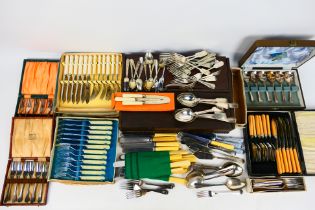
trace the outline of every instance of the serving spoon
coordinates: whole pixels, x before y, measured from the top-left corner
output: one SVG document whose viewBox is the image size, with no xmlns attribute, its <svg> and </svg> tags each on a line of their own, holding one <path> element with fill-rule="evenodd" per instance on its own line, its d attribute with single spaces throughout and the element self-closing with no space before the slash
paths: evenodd
<svg viewBox="0 0 315 210">
<path fill-rule="evenodd" d="M 197 188 L 209 187 L 216 186 L 220 186 L 225 185 L 228 189 L 233 190 L 239 190 L 245 187 L 247 185 L 239 179 L 237 178 L 232 178 L 234 177 L 226 179 L 228 180 L 225 181 L 227 182 L 214 184 L 206 183 L 195 183 L 194 187 Z"/>
<path fill-rule="evenodd" d="M 237 108 L 239 106 L 235 103 L 228 103 L 228 100 L 225 98 L 206 99 L 202 98 L 198 98 L 192 93 L 182 93 L 177 96 L 178 103 L 179 102 L 183 105 L 189 107 L 194 107 L 198 105 L 200 103 L 215 105 L 216 106 L 223 109 L 233 108 Z"/>
</svg>

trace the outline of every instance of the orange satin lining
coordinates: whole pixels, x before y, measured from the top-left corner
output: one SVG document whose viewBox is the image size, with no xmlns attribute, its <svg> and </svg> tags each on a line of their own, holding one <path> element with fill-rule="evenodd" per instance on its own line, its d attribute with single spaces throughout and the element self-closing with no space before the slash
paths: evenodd
<svg viewBox="0 0 315 210">
<path fill-rule="evenodd" d="M 56 86 L 56 82 L 58 69 L 58 63 L 56 62 L 27 62 L 25 66 L 24 74 L 23 78 L 22 87 L 21 91 L 23 95 L 30 95 L 34 94 L 49 95 L 50 98 L 53 98 Z"/>
</svg>

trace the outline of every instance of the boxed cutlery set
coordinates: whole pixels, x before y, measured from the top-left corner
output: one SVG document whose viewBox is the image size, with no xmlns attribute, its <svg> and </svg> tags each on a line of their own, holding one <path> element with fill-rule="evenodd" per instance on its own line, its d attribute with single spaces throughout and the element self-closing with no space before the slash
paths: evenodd
<svg viewBox="0 0 315 210">
<path fill-rule="evenodd" d="M 118 120 L 114 119 L 99 118 L 57 117 L 56 124 L 55 136 L 51 159 L 52 165 L 49 172 L 49 180 L 70 183 L 90 184 L 94 183 L 97 184 L 107 182 L 114 182 L 114 164 L 116 157 L 116 144 L 118 136 Z"/>
<path fill-rule="evenodd" d="M 74 52 L 64 53 L 59 60 L 24 59 L 20 86 L 15 115 L 12 120 L 9 157 L 1 197 L 1 205 L 45 205 L 47 201 L 49 181 L 70 184 L 92 185 L 113 183 L 120 178 L 127 179 L 121 183 L 120 188 L 126 191 L 126 199 L 141 197 L 152 192 L 167 195 L 175 187 L 175 183 L 182 184 L 191 189 L 201 189 L 196 194 L 197 198 L 212 197 L 222 194 L 242 195 L 246 186 L 249 192 L 269 192 L 306 191 L 303 175 L 315 175 L 315 117 L 314 110 L 305 110 L 305 102 L 297 68 L 315 55 L 315 41 L 264 40 L 255 42 L 240 62 L 240 68 L 230 68 L 229 59 L 205 50 L 179 53 L 175 52 L 115 53 Z M 236 127 L 243 129 L 244 139 L 227 134 Z M 244 180 L 246 166 L 249 177 Z"/>
<path fill-rule="evenodd" d="M 298 73 L 298 68 L 313 57 L 315 54 L 315 41 L 305 40 L 261 40 L 254 43 L 243 57 L 240 62 L 244 75 L 245 96 L 248 110 L 247 115 L 247 126 L 244 130 L 248 173 L 250 177 L 248 184 L 251 192 L 265 192 L 284 191 L 305 190 L 303 175 L 314 175 L 312 155 L 312 151 L 314 148 L 312 140 L 312 132 L 307 128 L 304 130 L 302 126 L 307 122 L 312 122 L 312 110 L 298 111 L 305 109 L 305 103 L 301 84 Z"/>
<path fill-rule="evenodd" d="M 13 117 L 12 122 L 11 139 L 9 157 L 4 184 L 3 187 L 1 201 L 1 205 L 45 205 L 47 202 L 48 188 L 47 175 L 50 162 L 50 157 L 53 133 L 54 122 L 52 117 Z"/>
<path fill-rule="evenodd" d="M 56 81 L 58 70 L 58 60 L 52 60 L 30 59 L 23 60 L 24 61 L 20 86 L 17 105 L 16 110 L 16 115 L 23 116 L 34 116 L 53 115 L 53 102 L 56 86 Z"/>
<path fill-rule="evenodd" d="M 65 53 L 61 56 L 58 80 L 58 90 L 55 99 L 55 111 L 59 114 L 86 115 L 97 116 L 95 115 L 106 116 L 118 116 L 118 113 L 111 107 L 111 97 L 113 93 L 120 92 L 121 87 L 122 59 L 122 54 L 118 53 Z"/>
</svg>

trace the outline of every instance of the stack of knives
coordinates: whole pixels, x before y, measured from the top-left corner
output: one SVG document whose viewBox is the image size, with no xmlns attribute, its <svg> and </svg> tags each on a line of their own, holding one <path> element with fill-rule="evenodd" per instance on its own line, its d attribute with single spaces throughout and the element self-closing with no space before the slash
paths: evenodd
<svg viewBox="0 0 315 210">
<path fill-rule="evenodd" d="M 180 142 L 178 142 L 177 137 L 177 133 L 155 133 L 154 135 L 150 134 L 123 134 L 121 138 L 120 139 L 120 143 L 124 153 L 130 152 L 149 151 L 176 151 L 180 149 Z"/>
<path fill-rule="evenodd" d="M 116 150 L 116 143 L 118 132 L 118 122 L 115 120 L 88 118 L 69 118 L 65 117 L 63 118 L 58 118 L 58 125 L 55 140 L 53 163 L 52 177 L 50 178 L 63 180 L 86 181 L 104 182 L 105 181 L 113 181 L 113 164 L 115 160 Z"/>
</svg>

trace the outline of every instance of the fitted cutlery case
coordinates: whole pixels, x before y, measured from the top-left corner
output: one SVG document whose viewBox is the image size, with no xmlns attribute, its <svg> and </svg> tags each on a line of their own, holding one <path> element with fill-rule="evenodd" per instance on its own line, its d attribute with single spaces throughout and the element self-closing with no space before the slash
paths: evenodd
<svg viewBox="0 0 315 210">
<path fill-rule="evenodd" d="M 18 99 L 15 114 L 17 116 L 44 116 L 53 115 L 53 104 L 56 86 L 56 82 L 58 71 L 59 60 L 41 59 L 24 59 L 23 66 L 19 91 Z"/>
<path fill-rule="evenodd" d="M 267 176 L 271 177 L 278 176 L 285 177 L 309 175 L 314 175 L 313 164 L 311 160 L 313 156 L 314 142 L 313 135 L 310 128 L 306 134 L 301 135 L 306 122 L 313 122 L 312 110 L 305 110 L 305 104 L 302 87 L 299 79 L 298 68 L 314 56 L 315 52 L 315 42 L 306 40 L 259 40 L 254 43 L 240 61 L 243 71 L 246 102 L 248 107 L 247 118 L 248 123 L 244 131 L 248 174 L 252 177 Z M 305 115 L 310 118 L 299 117 L 300 122 L 296 122 L 296 116 Z M 308 161 L 308 171 L 304 157 L 305 153 Z M 302 137 L 304 139 L 303 146 L 301 141 Z"/>
<path fill-rule="evenodd" d="M 236 70 L 232 72 L 229 65 L 229 59 L 225 57 L 216 56 L 217 62 L 222 61 L 224 64 L 216 70 L 221 72 L 213 83 L 215 88 L 211 89 L 197 82 L 193 88 L 186 88 L 170 87 L 164 88 L 174 80 L 174 76 L 169 70 L 167 65 L 163 75 L 163 67 L 159 65 L 157 77 L 158 79 L 164 75 L 164 81 L 163 92 L 173 92 L 175 95 L 175 111 L 155 112 L 129 112 L 121 111 L 119 115 L 120 119 L 120 130 L 123 132 L 141 132 L 145 131 L 158 132 L 175 132 L 189 130 L 189 131 L 204 132 L 228 132 L 235 128 L 235 123 L 230 123 L 221 121 L 198 118 L 192 122 L 187 123 L 177 121 L 174 116 L 176 110 L 187 107 L 184 106 L 176 99 L 180 93 L 188 92 L 193 93 L 196 97 L 201 98 L 213 99 L 218 98 L 226 98 L 230 102 L 238 103 L 238 107 L 234 109 L 226 109 L 225 112 L 228 118 L 232 118 L 237 117 L 236 124 L 244 125 L 246 120 L 245 113 L 245 103 L 241 101 L 244 100 L 243 95 L 243 86 L 241 72 L 242 71 Z M 145 53 L 132 53 L 130 54 L 125 54 L 124 67 L 122 75 L 122 84 L 124 84 L 124 79 L 126 76 L 127 67 L 126 60 L 132 59 L 136 62 L 140 57 L 145 58 Z M 192 108 L 193 112 L 202 111 L 211 108 L 211 106 L 204 104 L 200 104 Z M 142 73 L 141 78 L 144 82 L 149 76 L 149 74 Z M 160 53 L 152 53 L 154 58 L 159 59 Z M 187 56 L 192 54 L 195 52 L 186 52 L 181 54 Z M 198 72 L 196 69 L 192 69 L 192 76 Z M 129 77 L 132 71 L 128 67 Z M 161 91 L 152 89 L 148 92 Z M 232 87 L 236 86 L 239 88 L 233 89 Z M 152 77 L 155 77 L 156 72 L 154 73 Z M 148 67 L 147 68 L 146 72 L 149 72 Z M 242 97 L 237 97 L 238 94 Z M 233 92 L 235 90 L 238 92 Z"/>
<path fill-rule="evenodd" d="M 9 206 L 12 205 L 46 205 L 47 201 L 48 188 L 47 175 L 50 159 L 50 154 L 53 136 L 54 122 L 53 117 L 13 117 L 12 122 L 11 136 L 9 158 L 6 171 L 5 179 L 2 191 L 1 201 L 1 205 Z"/>
<path fill-rule="evenodd" d="M 122 67 L 122 53 L 64 53 L 61 57 L 61 62 L 59 70 L 58 83 L 54 106 L 56 113 L 61 114 L 81 115 L 104 116 L 117 116 L 118 114 L 111 106 L 111 93 L 120 92 Z"/>
<path fill-rule="evenodd" d="M 50 181 L 55 181 L 70 184 L 97 184 L 114 183 L 114 164 L 116 157 L 116 147 L 118 136 L 118 119 L 98 118 L 72 117 L 57 117 L 55 135 L 52 153 L 51 164 L 48 176 Z"/>
</svg>

